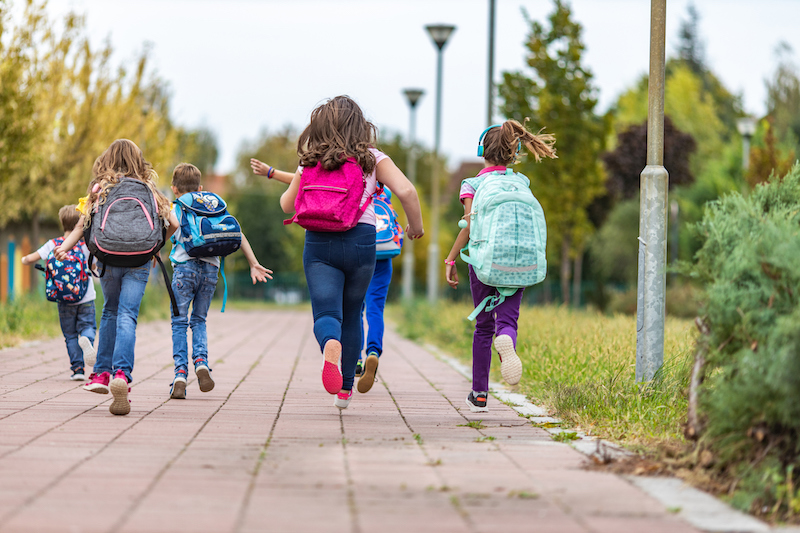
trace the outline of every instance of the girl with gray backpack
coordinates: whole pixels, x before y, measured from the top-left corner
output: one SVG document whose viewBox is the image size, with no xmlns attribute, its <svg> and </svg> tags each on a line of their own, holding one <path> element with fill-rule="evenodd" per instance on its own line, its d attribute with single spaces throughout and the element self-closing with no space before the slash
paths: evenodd
<svg viewBox="0 0 800 533">
<path fill-rule="evenodd" d="M 100 280 L 104 298 L 95 366 L 85 389 L 91 392 L 114 395 L 109 411 L 116 416 L 130 413 L 129 385 L 134 364 L 135 333 L 140 305 L 149 276 L 151 261 L 160 260 L 158 253 L 166 241 L 178 228 L 178 222 L 168 199 L 157 189 L 156 182 L 158 176 L 135 143 L 126 139 L 117 139 L 96 160 L 92 170 L 94 177 L 89 186 L 87 197 L 81 199 L 78 207 L 82 215 L 74 230 L 54 252 L 60 261 L 84 235 L 89 250 L 99 261 Z M 170 283 L 163 270 L 168 288 Z"/>
<path fill-rule="evenodd" d="M 447 282 L 455 290 L 459 282 L 455 261 L 460 256 L 469 266 L 470 289 L 476 309 L 468 318 L 476 320 L 473 342 L 473 385 L 466 402 L 472 412 L 486 412 L 493 340 L 501 362 L 501 373 L 507 384 L 514 385 L 521 379 L 522 365 L 516 352 L 517 322 L 524 288 L 543 281 L 546 274 L 546 229 L 543 210 L 531 192 L 528 178 L 510 169 L 524 145 L 538 162 L 544 157 L 556 159 L 555 136 L 548 134 L 533 134 L 517 121 L 509 120 L 501 124 L 490 126 L 480 135 L 477 155 L 484 158 L 484 168 L 477 176 L 462 181 L 459 197 L 464 206 L 465 215 L 459 222 L 460 231 L 452 248 L 445 261 Z"/>
</svg>

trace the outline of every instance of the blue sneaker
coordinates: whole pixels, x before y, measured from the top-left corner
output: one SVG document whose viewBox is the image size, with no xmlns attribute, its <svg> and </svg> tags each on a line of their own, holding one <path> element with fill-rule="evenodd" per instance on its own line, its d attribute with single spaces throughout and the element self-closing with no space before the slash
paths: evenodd
<svg viewBox="0 0 800 533">
<path fill-rule="evenodd" d="M 195 373 L 198 379 L 199 388 L 203 392 L 208 392 L 214 389 L 215 384 L 210 374 L 211 370 L 206 359 L 202 358 L 194 359 Z"/>
<path fill-rule="evenodd" d="M 177 370 L 170 388 L 170 398 L 175 399 L 186 399 L 187 371 L 182 368 Z"/>
</svg>

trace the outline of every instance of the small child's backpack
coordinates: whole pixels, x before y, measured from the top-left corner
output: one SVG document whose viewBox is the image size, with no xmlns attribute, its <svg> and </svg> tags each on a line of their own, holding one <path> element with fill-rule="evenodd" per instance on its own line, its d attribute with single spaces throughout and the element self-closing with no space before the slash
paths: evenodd
<svg viewBox="0 0 800 533">
<path fill-rule="evenodd" d="M 284 221 L 285 225 L 296 223 L 307 230 L 323 232 L 343 232 L 355 227 L 372 199 L 370 195 L 362 205 L 362 199 L 366 185 L 366 178 L 355 158 L 348 158 L 337 170 L 325 170 L 319 161 L 316 166 L 303 168 L 295 204 L 295 213 L 292 218 Z"/>
<path fill-rule="evenodd" d="M 53 250 L 47 257 L 45 263 L 45 293 L 48 300 L 70 304 L 75 304 L 84 298 L 88 289 L 89 277 L 87 270 L 87 258 L 83 251 L 82 242 L 78 242 L 67 254 L 67 258 L 63 261 L 56 260 Z M 55 247 L 61 246 L 65 238 L 61 237 L 53 240 Z"/>
<path fill-rule="evenodd" d="M 223 280 L 224 288 L 222 312 L 224 312 L 227 299 L 227 282 L 224 269 L 224 257 L 236 251 L 241 247 L 242 235 L 240 224 L 232 215 L 227 212 L 227 206 L 224 200 L 216 194 L 209 192 L 191 192 L 183 195 L 174 201 L 181 211 L 179 231 L 171 237 L 173 243 L 179 242 L 189 256 L 196 258 L 219 256 L 221 258 L 220 271 Z"/>
<path fill-rule="evenodd" d="M 399 221 L 397 212 L 393 208 L 391 202 L 391 192 L 383 186 L 375 195 L 373 202 L 376 218 L 376 260 L 393 258 L 400 254 L 403 243 L 404 234 L 402 226 Z"/>
<path fill-rule="evenodd" d="M 224 257 L 238 250 L 241 245 L 241 228 L 237 220 L 227 212 L 227 206 L 224 200 L 216 194 L 209 192 L 193 192 L 184 194 L 173 202 L 183 211 L 180 223 L 180 242 L 190 257 Z"/>
<path fill-rule="evenodd" d="M 166 269 L 158 253 L 166 242 L 166 228 L 159 216 L 158 204 L 155 194 L 146 183 L 137 179 L 122 177 L 117 184 L 107 189 L 107 195 L 104 202 L 94 206 L 89 227 L 85 230 L 84 235 L 90 254 L 90 264 L 95 257 L 104 264 L 99 277 L 103 277 L 107 265 L 122 267 L 139 267 L 144 265 L 154 256 L 160 265 L 173 308 L 173 315 L 178 316 L 179 312 Z"/>
<path fill-rule="evenodd" d="M 543 210 L 531 191 L 528 178 L 507 168 L 505 172 L 494 172 L 463 180 L 476 189 L 470 215 L 470 239 L 468 244 L 461 252 L 461 258 L 472 266 L 477 277 L 483 283 L 497 288 L 499 294 L 485 298 L 468 317 L 472 321 L 484 308 L 488 313 L 519 289 L 537 284 L 544 280 L 547 268 L 545 255 L 547 230 Z"/>
</svg>

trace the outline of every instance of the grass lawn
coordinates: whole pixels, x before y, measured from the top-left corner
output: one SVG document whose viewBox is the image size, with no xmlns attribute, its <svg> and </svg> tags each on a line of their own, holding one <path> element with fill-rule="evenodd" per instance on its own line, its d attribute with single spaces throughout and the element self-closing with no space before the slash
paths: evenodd
<svg viewBox="0 0 800 533">
<path fill-rule="evenodd" d="M 525 367 L 519 386 L 509 388 L 526 394 L 533 402 L 549 409 L 551 413 L 578 429 L 625 445 L 634 449 L 652 449 L 660 445 L 683 443 L 682 424 L 685 420 L 687 402 L 685 393 L 690 375 L 695 331 L 693 323 L 687 320 L 668 319 L 666 325 L 665 364 L 654 382 L 645 386 L 635 384 L 636 319 L 625 315 L 610 316 L 590 311 L 573 311 L 560 307 L 523 307 L 519 322 L 518 353 Z M 397 324 L 401 334 L 418 341 L 429 342 L 466 363 L 470 364 L 473 323 L 464 318 L 473 310 L 470 304 L 442 303 L 433 309 L 422 301 L 406 306 L 394 305 L 387 308 L 387 316 Z M 499 360 L 494 358 L 491 378 L 500 383 Z"/>
</svg>

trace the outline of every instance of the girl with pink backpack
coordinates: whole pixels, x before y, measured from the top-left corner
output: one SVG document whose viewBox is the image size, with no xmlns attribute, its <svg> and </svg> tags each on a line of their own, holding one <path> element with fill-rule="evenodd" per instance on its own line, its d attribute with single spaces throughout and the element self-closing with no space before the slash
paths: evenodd
<svg viewBox="0 0 800 533">
<path fill-rule="evenodd" d="M 379 182 L 390 188 L 403 205 L 408 218 L 407 237 L 416 240 L 424 235 L 420 204 L 415 188 L 389 157 L 374 148 L 377 128 L 365 118 L 359 106 L 348 96 L 336 96 L 312 111 L 310 123 L 297 140 L 300 165 L 280 201 L 283 212 L 295 214 L 286 223 L 296 222 L 307 230 L 303 255 L 304 269 L 311 298 L 314 322 L 314 332 L 323 354 L 322 382 L 327 392 L 336 395 L 334 406 L 345 409 L 351 400 L 356 365 L 361 351 L 361 307 L 374 272 L 376 247 L 376 216 L 371 202 Z"/>
</svg>

